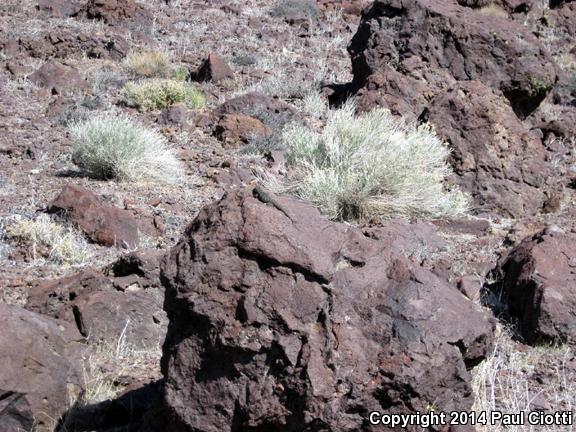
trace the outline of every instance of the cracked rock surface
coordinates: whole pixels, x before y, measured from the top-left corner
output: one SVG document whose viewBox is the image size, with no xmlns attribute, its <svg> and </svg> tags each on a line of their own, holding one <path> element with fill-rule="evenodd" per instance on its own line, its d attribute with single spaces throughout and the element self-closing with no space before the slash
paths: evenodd
<svg viewBox="0 0 576 432">
<path fill-rule="evenodd" d="M 167 291 L 165 305 L 170 323 L 161 366 L 166 379 L 164 406 L 172 431 L 268 430 L 283 431 L 331 431 L 372 430 L 366 419 L 370 411 L 403 412 L 424 411 L 431 405 L 445 411 L 470 409 L 472 401 L 468 368 L 483 359 L 490 348 L 493 323 L 453 287 L 424 268 L 412 263 L 390 242 L 368 238 L 357 228 L 324 220 L 311 205 L 285 197 L 276 198 L 293 220 L 272 206 L 259 202 L 247 189 L 225 195 L 220 201 L 204 208 L 162 265 L 162 279 Z"/>
</svg>

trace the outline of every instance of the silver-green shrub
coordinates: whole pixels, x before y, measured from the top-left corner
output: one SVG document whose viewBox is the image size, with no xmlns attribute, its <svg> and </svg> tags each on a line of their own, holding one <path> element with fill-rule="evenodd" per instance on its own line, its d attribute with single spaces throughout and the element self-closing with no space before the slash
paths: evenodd
<svg viewBox="0 0 576 432">
<path fill-rule="evenodd" d="M 205 106 L 205 98 L 201 92 L 186 82 L 173 79 L 152 79 L 139 82 L 130 82 L 125 85 L 123 89 L 123 93 L 125 100 L 128 105 L 133 106 L 145 111 L 160 109 L 179 103 L 184 103 L 191 108 L 201 108 Z"/>
<path fill-rule="evenodd" d="M 96 178 L 134 181 L 138 180 L 174 183 L 183 177 L 183 168 L 163 135 L 125 116 L 109 113 L 92 118 L 82 122 L 75 123 L 69 128 L 74 139 L 73 161 L 88 174 Z"/>
<path fill-rule="evenodd" d="M 415 126 L 394 118 L 387 109 L 379 109 L 360 115 L 355 115 L 355 105 L 350 102 L 339 109 L 327 112 L 326 126 L 319 132 L 302 125 L 287 126 L 283 134 L 283 139 L 288 147 L 287 160 L 293 172 L 282 188 L 314 203 L 329 218 L 339 220 L 357 220 L 375 217 L 452 217 L 466 212 L 468 200 L 466 196 L 456 188 L 448 190 L 444 180 L 452 172 L 447 160 L 449 149 L 429 125 Z"/>
</svg>

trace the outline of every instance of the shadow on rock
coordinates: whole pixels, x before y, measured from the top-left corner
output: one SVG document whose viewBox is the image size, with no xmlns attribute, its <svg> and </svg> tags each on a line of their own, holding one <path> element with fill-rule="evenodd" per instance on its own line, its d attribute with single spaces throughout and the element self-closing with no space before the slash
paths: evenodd
<svg viewBox="0 0 576 432">
<path fill-rule="evenodd" d="M 90 431 L 99 432 L 124 431 L 134 431 L 141 430 L 145 425 L 149 426 L 151 423 L 150 418 L 154 417 L 153 412 L 160 402 L 162 395 L 163 382 L 159 380 L 148 384 L 142 387 L 125 392 L 116 399 L 88 405 L 75 405 L 63 416 L 54 432 L 75 432 Z"/>
</svg>

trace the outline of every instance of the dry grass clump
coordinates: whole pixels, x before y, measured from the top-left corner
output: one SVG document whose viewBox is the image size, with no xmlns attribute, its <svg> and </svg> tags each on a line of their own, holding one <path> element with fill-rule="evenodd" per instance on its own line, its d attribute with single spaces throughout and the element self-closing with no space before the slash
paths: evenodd
<svg viewBox="0 0 576 432">
<path fill-rule="evenodd" d="M 150 373 L 150 367 L 157 365 L 161 356 L 161 349 L 160 344 L 147 348 L 138 348 L 126 341 L 126 333 L 131 320 L 127 319 L 125 329 L 116 340 L 112 339 L 100 341 L 95 344 L 86 358 L 86 363 L 84 369 L 84 393 L 81 400 L 82 404 L 91 404 L 115 398 L 122 389 L 118 384 L 119 378 L 138 371 L 142 374 Z"/>
<path fill-rule="evenodd" d="M 304 16 L 310 19 L 316 19 L 319 13 L 317 5 L 313 1 L 307 0 L 278 0 L 269 11 L 270 16 L 275 17 L 280 17 L 285 18 L 295 16 Z"/>
<path fill-rule="evenodd" d="M 133 106 L 145 111 L 160 109 L 179 103 L 184 103 L 191 108 L 201 108 L 205 106 L 205 99 L 201 92 L 194 87 L 181 80 L 165 79 L 154 79 L 135 83 L 131 82 L 126 84 L 123 89 L 123 93 L 125 100 L 128 105 Z"/>
<path fill-rule="evenodd" d="M 90 256 L 88 245 L 84 237 L 70 227 L 66 227 L 51 220 L 48 215 L 42 214 L 34 220 L 19 220 L 12 224 L 6 227 L 6 232 L 9 237 L 23 244 L 29 245 L 31 249 L 33 259 L 36 260 L 41 257 L 46 259 L 50 262 L 58 264 L 84 264 Z"/>
<path fill-rule="evenodd" d="M 490 16 L 504 18 L 508 18 L 509 16 L 508 12 L 505 9 L 498 5 L 494 4 L 490 4 L 485 6 L 484 6 L 479 9 L 479 13 L 486 16 Z"/>
<path fill-rule="evenodd" d="M 267 178 L 268 186 L 274 189 L 289 191 L 314 203 L 329 218 L 339 220 L 358 220 L 376 217 L 450 217 L 464 213 L 467 209 L 467 197 L 456 189 L 448 191 L 443 180 L 452 172 L 446 161 L 449 154 L 448 149 L 428 125 L 416 127 L 396 119 L 387 110 L 377 109 L 368 113 L 356 116 L 354 103 L 348 102 L 340 109 L 327 112 L 326 126 L 319 132 L 302 125 L 287 126 L 282 137 L 288 148 L 287 161 L 294 173 L 284 185 Z"/>
<path fill-rule="evenodd" d="M 57 430 L 61 432 L 82 431 L 86 430 L 86 407 L 106 401 L 115 399 L 125 388 L 126 377 L 136 377 L 150 379 L 160 379 L 159 365 L 162 352 L 160 344 L 156 346 L 138 348 L 127 342 L 126 337 L 131 320 L 127 319 L 124 329 L 116 339 L 112 338 L 96 342 L 88 349 L 83 361 L 83 390 L 81 394 L 69 402 L 71 407 L 59 428 Z"/>
<path fill-rule="evenodd" d="M 163 77 L 169 76 L 171 66 L 169 57 L 166 52 L 158 51 L 144 51 L 140 52 L 134 52 L 127 56 L 124 62 L 125 67 L 129 72 L 135 76 L 144 78 Z"/>
<path fill-rule="evenodd" d="M 507 330 L 499 328 L 494 350 L 490 357 L 473 370 L 473 388 L 476 398 L 473 408 L 477 413 L 486 412 L 489 420 L 491 411 L 498 411 L 509 414 L 515 414 L 523 411 L 527 413 L 532 410 L 547 408 L 548 412 L 573 411 L 576 407 L 576 371 L 574 367 L 574 353 L 572 348 L 565 346 L 550 346 L 528 347 L 513 341 L 511 335 Z M 537 426 L 531 425 L 505 426 L 498 423 L 493 425 L 489 424 L 476 426 L 478 432 L 563 432 L 576 430 L 576 426 Z"/>
<path fill-rule="evenodd" d="M 183 176 L 183 168 L 163 135 L 125 116 L 109 113 L 81 122 L 75 123 L 69 128 L 75 141 L 72 160 L 88 174 L 95 178 L 134 181 L 141 180 L 174 183 L 180 180 Z"/>
</svg>

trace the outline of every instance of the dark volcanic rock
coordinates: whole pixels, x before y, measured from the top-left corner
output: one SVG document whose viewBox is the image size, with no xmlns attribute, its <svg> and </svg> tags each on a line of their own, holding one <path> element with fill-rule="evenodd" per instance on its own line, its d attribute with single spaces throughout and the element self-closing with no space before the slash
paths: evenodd
<svg viewBox="0 0 576 432">
<path fill-rule="evenodd" d="M 49 61 L 28 77 L 30 81 L 48 89 L 54 94 L 61 94 L 77 90 L 88 89 L 88 83 L 83 79 L 75 68 L 55 61 Z"/>
<path fill-rule="evenodd" d="M 210 53 L 208 57 L 196 72 L 192 74 L 192 79 L 199 81 L 212 81 L 217 82 L 226 79 L 232 79 L 234 75 L 233 71 L 220 56 L 214 53 Z"/>
<path fill-rule="evenodd" d="M 366 238 L 359 229 L 323 219 L 313 207 L 299 200 L 275 197 L 288 215 L 255 199 L 249 189 L 226 195 L 222 200 L 203 209 L 162 265 L 162 279 L 167 289 L 165 306 L 170 322 L 162 363 L 166 383 L 165 406 L 171 431 L 271 430 L 278 431 L 346 431 L 373 430 L 365 421 L 371 409 L 392 412 L 425 411 L 432 403 L 440 410 L 467 410 L 473 403 L 467 368 L 484 358 L 491 345 L 492 323 L 454 288 L 425 269 L 413 264 L 388 242 Z M 421 430 L 415 426 L 405 430 Z"/>
<path fill-rule="evenodd" d="M 256 92 L 251 92 L 228 100 L 216 108 L 213 113 L 215 117 L 219 118 L 227 114 L 240 113 L 256 117 L 261 117 L 257 114 L 264 114 L 270 116 L 279 115 L 289 117 L 295 115 L 296 111 L 289 105 L 272 97 Z"/>
<path fill-rule="evenodd" d="M 242 114 L 227 114 L 221 117 L 215 128 L 215 134 L 224 144 L 224 146 L 236 147 L 241 144 L 249 142 L 250 139 L 258 138 L 262 139 L 271 134 L 267 127 L 261 121 L 253 117 Z"/>
<path fill-rule="evenodd" d="M 556 340 L 576 343 L 576 254 L 576 233 L 565 233 L 557 227 L 551 227 L 524 240 L 503 259 L 499 267 L 502 277 L 502 291 L 510 314 L 519 319 L 523 336 L 531 343 L 541 340 Z"/>
<path fill-rule="evenodd" d="M 70 397 L 77 396 L 80 391 L 81 375 L 78 361 L 79 355 L 79 346 L 74 339 L 75 333 L 68 324 L 27 311 L 19 307 L 0 303 L 0 320 L 2 327 L 0 334 L 0 407 L 0 431 L 37 430 L 48 430 L 49 426 L 65 412 L 69 406 Z"/>
<path fill-rule="evenodd" d="M 102 20 L 108 24 L 115 25 L 124 25 L 128 22 L 143 27 L 147 27 L 152 23 L 153 19 L 152 14 L 143 6 L 134 0 L 88 0 L 86 8 L 87 18 Z"/>
<path fill-rule="evenodd" d="M 548 156 L 540 138 L 532 132 L 518 119 L 501 93 L 488 87 L 477 81 L 459 82 L 455 87 L 433 99 L 429 108 L 428 120 L 435 125 L 440 136 L 448 142 L 452 150 L 451 163 L 457 175 L 456 181 L 465 190 L 471 192 L 478 207 L 489 211 L 496 210 L 514 217 L 537 213 L 542 207 L 545 197 L 543 187 L 547 179 L 554 177 L 554 169 L 547 160 Z"/>
<path fill-rule="evenodd" d="M 116 340 L 123 334 L 124 340 L 132 346 L 143 348 L 150 348 L 156 346 L 163 341 L 167 324 L 166 315 L 162 308 L 164 295 L 159 282 L 159 261 L 161 254 L 152 251 L 134 253 L 121 257 L 102 272 L 91 268 L 85 269 L 73 275 L 54 280 L 40 281 L 31 288 L 26 307 L 32 311 L 75 323 L 80 334 L 93 340 Z"/>
<path fill-rule="evenodd" d="M 72 310 L 76 323 L 81 334 L 91 340 L 122 340 L 130 346 L 151 349 L 159 346 L 163 343 L 167 324 L 166 313 L 162 310 L 163 294 L 161 290 L 142 290 L 122 292 L 113 290 L 114 291 L 100 291 L 84 294 L 75 299 Z"/>
<path fill-rule="evenodd" d="M 545 98 L 552 99 L 556 96 L 551 92 L 556 82 L 556 67 L 549 53 L 536 35 L 519 22 L 493 13 L 483 13 L 481 9 L 487 2 L 472 0 L 449 0 L 440 2 L 432 0 L 376 0 L 364 13 L 359 28 L 349 48 L 352 60 L 358 108 L 364 111 L 380 105 L 412 121 L 429 121 L 440 135 L 448 141 L 453 153 L 450 161 L 457 175 L 454 181 L 475 198 L 475 212 L 487 212 L 516 217 L 541 212 L 548 189 L 556 188 L 560 175 L 548 161 L 556 156 L 542 143 L 546 135 L 531 129 L 535 114 Z M 498 3 L 511 14 L 532 10 L 519 2 L 506 0 Z M 561 96 L 564 101 L 570 100 L 564 91 Z M 525 125 L 521 122 L 532 114 Z"/>
<path fill-rule="evenodd" d="M 138 226 L 135 220 L 129 212 L 106 204 L 97 196 L 89 191 L 73 185 L 66 185 L 56 199 L 49 205 L 48 212 L 60 214 L 75 224 L 95 242 L 107 246 L 115 246 L 125 248 L 132 248 L 138 246 L 139 242 Z"/>
<path fill-rule="evenodd" d="M 56 17 L 61 18 L 74 16 L 78 15 L 82 8 L 82 5 L 72 0 L 39 0 L 36 7 L 39 11 L 44 13 L 52 17 Z"/>
<path fill-rule="evenodd" d="M 487 16 L 473 9 L 459 5 L 456 0 L 439 1 L 431 0 L 376 0 L 363 16 L 360 26 L 349 48 L 351 54 L 355 84 L 362 86 L 370 75 L 380 73 L 390 68 L 427 84 L 433 92 L 438 92 L 455 81 L 470 80 L 479 80 L 489 86 L 502 91 L 519 115 L 525 116 L 534 110 L 550 91 L 556 79 L 555 66 L 550 56 L 534 35 L 521 24 L 495 16 Z"/>
</svg>

